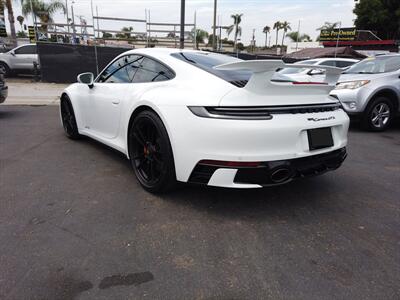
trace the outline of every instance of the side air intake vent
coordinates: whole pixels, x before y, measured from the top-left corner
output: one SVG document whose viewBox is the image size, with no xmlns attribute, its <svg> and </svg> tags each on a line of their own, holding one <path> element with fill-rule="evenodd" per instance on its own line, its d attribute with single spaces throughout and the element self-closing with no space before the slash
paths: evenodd
<svg viewBox="0 0 400 300">
<path fill-rule="evenodd" d="M 248 82 L 248 80 L 240 80 L 236 81 L 231 81 L 229 82 L 237 87 L 241 88 L 245 87 Z"/>
</svg>

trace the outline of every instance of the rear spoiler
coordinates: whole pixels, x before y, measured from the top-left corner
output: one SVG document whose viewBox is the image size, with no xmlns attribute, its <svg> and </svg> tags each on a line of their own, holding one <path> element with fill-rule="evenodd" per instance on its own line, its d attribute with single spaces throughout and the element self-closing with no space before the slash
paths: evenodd
<svg viewBox="0 0 400 300">
<path fill-rule="evenodd" d="M 245 89 L 255 92 L 264 89 L 266 82 L 270 84 L 270 81 L 278 68 L 298 68 L 317 69 L 321 69 L 325 70 L 325 76 L 324 80 L 320 85 L 327 85 L 329 89 L 333 89 L 341 74 L 343 70 L 339 68 L 327 66 L 302 64 L 286 64 L 281 60 L 252 60 L 248 61 L 243 61 L 219 65 L 214 67 L 214 69 L 221 70 L 246 70 L 254 72 L 249 81 L 244 88 Z M 303 85 L 307 85 L 306 83 Z"/>
</svg>

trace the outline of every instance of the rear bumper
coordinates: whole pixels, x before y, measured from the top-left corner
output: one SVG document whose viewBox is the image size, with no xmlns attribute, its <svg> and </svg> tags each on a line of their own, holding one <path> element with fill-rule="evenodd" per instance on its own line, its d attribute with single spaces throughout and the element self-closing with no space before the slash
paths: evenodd
<svg viewBox="0 0 400 300">
<path fill-rule="evenodd" d="M 286 114 L 276 114 L 269 120 L 230 120 L 203 118 L 196 116 L 186 107 L 168 107 L 160 106 L 162 115 L 170 138 L 173 151 L 177 181 L 188 182 L 193 171 L 200 161 L 205 160 L 236 162 L 270 162 L 288 160 L 307 157 L 331 152 L 346 147 L 347 143 L 347 134 L 349 123 L 349 119 L 346 113 L 341 109 L 329 112 Z M 331 147 L 310 151 L 307 130 L 325 127 L 331 127 L 334 145 Z M 217 185 L 214 177 L 209 184 L 213 183 Z M 223 171 L 218 170 L 215 175 L 216 176 Z"/>
<path fill-rule="evenodd" d="M 277 185 L 287 183 L 296 178 L 315 176 L 339 168 L 347 156 L 346 147 L 327 153 L 300 158 L 267 162 L 262 162 L 259 166 L 255 167 L 232 168 L 216 166 L 211 163 L 205 164 L 197 164 L 190 177 L 188 182 L 215 186 L 245 188 L 254 188 Z"/>
</svg>

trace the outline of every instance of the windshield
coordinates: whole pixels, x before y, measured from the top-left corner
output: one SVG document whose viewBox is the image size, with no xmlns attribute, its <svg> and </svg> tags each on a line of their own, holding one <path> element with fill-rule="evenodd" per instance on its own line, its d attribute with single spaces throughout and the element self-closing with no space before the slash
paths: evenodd
<svg viewBox="0 0 400 300">
<path fill-rule="evenodd" d="M 400 69 L 400 56 L 395 56 L 380 56 L 372 58 L 368 58 L 352 66 L 343 73 L 346 74 L 374 74 L 390 72 L 395 71 Z"/>
<path fill-rule="evenodd" d="M 198 67 L 219 77 L 229 82 L 242 81 L 248 81 L 252 74 L 252 72 L 239 70 L 216 70 L 212 67 L 219 65 L 228 63 L 239 62 L 243 60 L 226 55 L 219 54 L 206 52 L 184 52 L 173 53 L 170 55 L 178 59 L 186 62 Z"/>
<path fill-rule="evenodd" d="M 302 68 L 285 68 L 281 70 L 278 72 L 281 74 L 297 74 L 302 72 L 308 69 Z M 294 63 L 297 64 L 309 64 L 313 65 L 317 63 L 319 61 L 315 60 L 304 60 L 306 61 L 301 61 Z"/>
</svg>

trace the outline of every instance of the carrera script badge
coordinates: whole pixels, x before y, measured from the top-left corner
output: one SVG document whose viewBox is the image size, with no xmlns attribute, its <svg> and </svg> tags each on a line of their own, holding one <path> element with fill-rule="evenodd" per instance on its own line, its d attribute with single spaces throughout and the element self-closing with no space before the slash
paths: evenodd
<svg viewBox="0 0 400 300">
<path fill-rule="evenodd" d="M 306 120 L 311 121 L 317 122 L 320 121 L 324 121 L 333 120 L 336 118 L 333 116 L 325 118 L 309 118 Z"/>
</svg>

